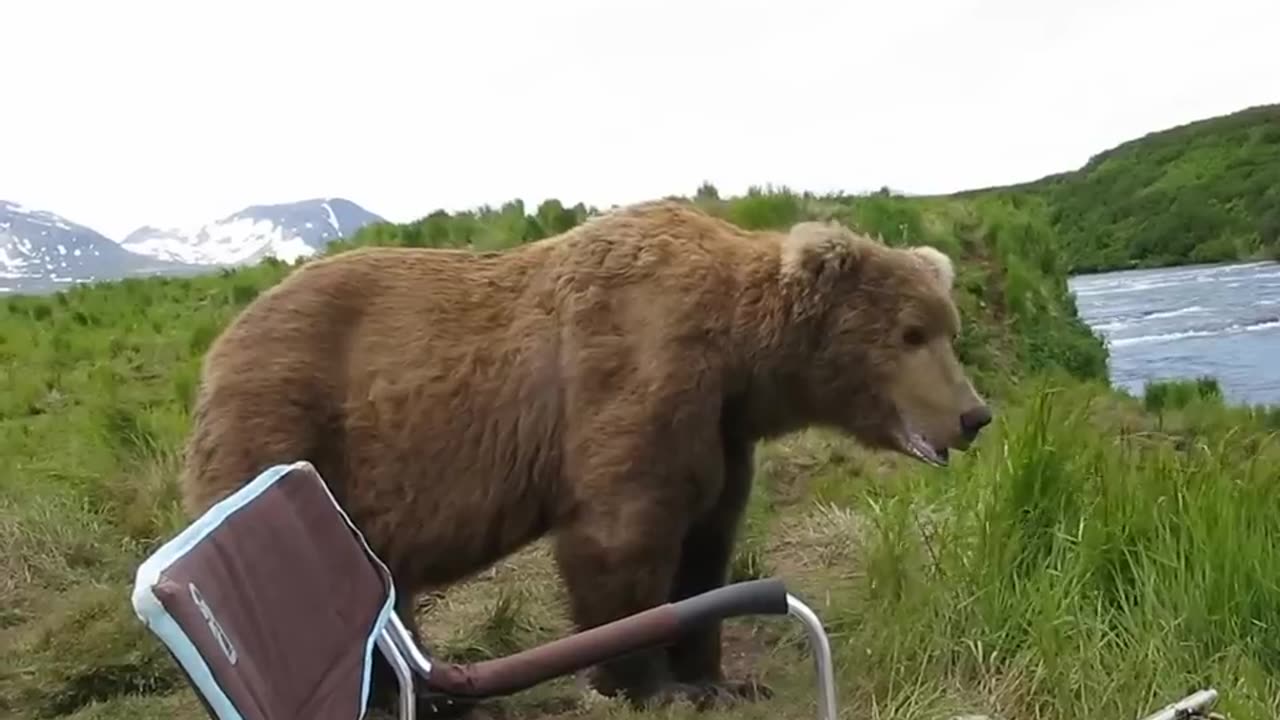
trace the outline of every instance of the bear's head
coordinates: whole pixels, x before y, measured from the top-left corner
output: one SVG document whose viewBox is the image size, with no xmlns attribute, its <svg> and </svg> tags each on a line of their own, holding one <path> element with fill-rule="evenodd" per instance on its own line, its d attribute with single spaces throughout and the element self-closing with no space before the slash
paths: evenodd
<svg viewBox="0 0 1280 720">
<path fill-rule="evenodd" d="M 955 270 L 948 256 L 930 246 L 895 248 L 854 233 L 835 223 L 803 222 L 793 226 L 782 240 L 781 271 L 801 343 L 793 357 L 804 366 L 790 371 L 792 390 L 804 396 L 806 421 L 839 427 L 870 447 L 900 452 L 929 464 L 946 465 L 950 449 L 966 450 L 992 418 L 991 411 L 972 385 L 952 346 L 960 327 L 960 316 L 951 296 Z"/>
</svg>

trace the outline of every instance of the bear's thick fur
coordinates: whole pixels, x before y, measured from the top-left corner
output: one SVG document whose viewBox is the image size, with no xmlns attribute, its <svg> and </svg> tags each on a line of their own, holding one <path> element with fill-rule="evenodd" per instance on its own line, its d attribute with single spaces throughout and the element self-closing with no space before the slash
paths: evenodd
<svg viewBox="0 0 1280 720">
<path fill-rule="evenodd" d="M 942 465 L 949 447 L 964 448 L 991 417 L 951 350 L 960 319 L 950 296 L 953 271 L 948 257 L 931 248 L 894 249 L 832 223 L 804 222 L 785 232 L 748 232 L 679 201 L 663 200 L 620 208 L 557 236 L 500 253 L 370 247 L 307 263 L 249 305 L 215 342 L 205 360 L 182 485 L 187 512 L 201 512 L 272 463 L 311 460 L 394 575 L 401 601 L 397 611 L 412 629 L 412 593 L 463 579 L 549 532 L 577 626 L 593 626 L 722 584 L 751 482 L 755 442 L 815 424 L 841 428 L 871 447 L 898 451 Z M 727 682 L 721 676 L 719 627 L 708 627 L 672 647 L 604 664 L 593 675 L 597 689 L 634 699 L 735 697 L 751 692 L 749 684 Z"/>
</svg>

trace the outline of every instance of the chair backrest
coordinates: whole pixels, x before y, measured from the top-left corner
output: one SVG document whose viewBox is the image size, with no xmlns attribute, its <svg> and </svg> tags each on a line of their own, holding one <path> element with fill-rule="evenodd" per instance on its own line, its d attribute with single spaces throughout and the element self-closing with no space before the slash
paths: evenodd
<svg viewBox="0 0 1280 720">
<path fill-rule="evenodd" d="M 375 556 L 309 462 L 274 465 L 210 509 L 148 557 L 137 571 L 132 600 L 137 617 L 162 641 L 186 675 L 209 712 L 216 720 L 353 719 L 363 716 L 368 706 L 372 653 L 394 606 L 394 590 L 387 567 Z"/>
</svg>

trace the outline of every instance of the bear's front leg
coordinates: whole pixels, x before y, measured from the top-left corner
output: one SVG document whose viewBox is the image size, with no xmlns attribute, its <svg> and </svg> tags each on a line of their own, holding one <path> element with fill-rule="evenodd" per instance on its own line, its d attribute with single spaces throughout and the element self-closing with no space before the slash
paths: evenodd
<svg viewBox="0 0 1280 720">
<path fill-rule="evenodd" d="M 750 495 L 754 465 L 754 443 L 728 435 L 722 442 L 724 458 L 723 469 L 724 479 L 722 492 L 718 502 L 709 512 L 695 521 L 683 541 L 681 558 L 670 597 L 673 602 L 723 586 L 727 581 L 737 533 Z M 679 682 L 701 685 L 730 699 L 761 699 L 771 697 L 773 692 L 767 686 L 747 680 L 725 680 L 722 669 L 721 623 L 715 622 L 688 634 L 669 648 L 668 653 L 674 678 Z"/>
<path fill-rule="evenodd" d="M 556 562 L 566 587 L 572 616 L 579 632 L 649 609 L 666 601 L 679 557 L 681 532 L 672 532 L 670 516 L 645 497 L 606 497 L 593 499 L 590 504 L 581 506 L 573 523 L 557 532 L 555 548 Z M 623 696 L 638 706 L 676 694 L 662 648 L 639 652 L 598 665 L 589 675 L 594 689 L 607 696 Z"/>
<path fill-rule="evenodd" d="M 577 520 L 557 534 L 555 549 L 556 560 L 567 589 L 572 616 L 579 630 L 585 630 L 634 614 L 666 602 L 670 596 L 687 524 L 680 521 L 679 506 L 659 503 L 644 506 L 639 498 L 628 498 L 619 507 L 603 498 L 580 508 Z M 600 663 L 588 673 L 593 688 L 607 696 L 624 696 L 634 707 L 659 706 L 675 701 L 688 701 L 701 710 L 738 699 L 739 693 L 732 692 L 732 685 L 712 681 L 682 682 L 672 676 L 665 648 L 654 648 Z"/>
</svg>

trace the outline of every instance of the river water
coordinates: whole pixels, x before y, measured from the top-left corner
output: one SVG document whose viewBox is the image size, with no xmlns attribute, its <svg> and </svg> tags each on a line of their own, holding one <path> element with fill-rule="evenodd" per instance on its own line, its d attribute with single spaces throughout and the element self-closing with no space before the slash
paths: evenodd
<svg viewBox="0 0 1280 720">
<path fill-rule="evenodd" d="M 1108 340 L 1112 383 L 1140 396 L 1147 381 L 1211 375 L 1217 378 L 1229 402 L 1280 404 L 1280 263 L 1252 263 L 1125 271 L 1076 276 L 1069 283 L 1083 319 Z"/>
</svg>

